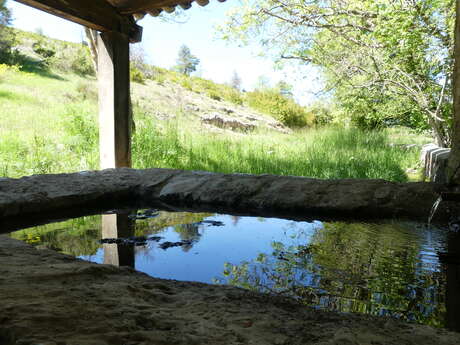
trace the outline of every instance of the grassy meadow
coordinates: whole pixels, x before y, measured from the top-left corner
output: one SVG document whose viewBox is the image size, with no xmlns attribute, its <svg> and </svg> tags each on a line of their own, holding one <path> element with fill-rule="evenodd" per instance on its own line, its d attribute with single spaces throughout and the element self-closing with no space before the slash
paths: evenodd
<svg viewBox="0 0 460 345">
<path fill-rule="evenodd" d="M 390 129 L 379 131 L 364 131 L 353 128 L 330 127 L 298 129 L 289 134 L 260 129 L 248 134 L 234 133 L 214 133 L 204 130 L 199 123 L 190 119 L 184 111 L 178 109 L 173 120 L 159 121 L 141 107 L 135 106 L 134 111 L 136 127 L 133 139 L 133 168 L 159 167 L 234 173 L 293 175 L 321 178 L 381 178 L 393 181 L 405 181 L 417 178 L 417 174 L 408 175 L 406 171 L 418 167 L 419 148 L 408 149 L 398 144 L 423 143 L 430 140 L 404 129 Z M 84 78 L 74 74 L 32 73 L 12 69 L 0 76 L 0 177 L 17 177 L 34 174 L 68 172 L 98 169 L 98 143 L 97 106 L 94 77 Z"/>
</svg>

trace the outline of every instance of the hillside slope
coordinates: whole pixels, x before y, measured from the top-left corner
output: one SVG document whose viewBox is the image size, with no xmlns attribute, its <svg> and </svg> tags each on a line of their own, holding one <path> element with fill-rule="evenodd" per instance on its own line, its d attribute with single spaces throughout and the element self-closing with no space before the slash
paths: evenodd
<svg viewBox="0 0 460 345">
<path fill-rule="evenodd" d="M 181 75 L 175 72 L 143 64 L 142 69 L 149 70 L 148 77 L 142 76 L 142 83 L 132 82 L 132 89 L 133 103 L 145 114 L 150 114 L 161 120 L 174 118 L 179 114 L 186 118 L 197 120 L 203 124 L 203 128 L 213 130 L 217 127 L 245 132 L 258 128 L 266 128 L 284 132 L 289 131 L 282 124 L 271 116 L 252 109 L 243 103 L 243 94 L 225 85 L 216 84 L 209 80 Z M 64 79 L 69 79 L 68 74 L 77 74 L 87 80 L 81 81 L 77 88 L 85 96 L 95 100 L 97 87 L 94 76 L 91 59 L 86 45 L 56 40 L 39 34 L 15 30 L 18 44 L 15 48 L 21 53 L 18 63 L 22 70 L 30 71 L 43 75 L 56 73 Z M 226 101 L 220 93 L 231 93 L 233 97 L 238 99 L 237 103 Z M 191 85 L 198 79 L 201 83 L 202 89 L 192 91 Z M 133 66 L 135 75 L 141 73 L 138 68 Z M 205 91 L 213 90 L 212 94 Z"/>
<path fill-rule="evenodd" d="M 405 144 L 419 137 L 404 130 L 397 140 L 394 131 L 365 132 L 354 128 L 333 127 L 297 129 L 287 129 L 273 117 L 279 116 L 292 124 L 299 119 L 307 120 L 308 114 L 305 109 L 288 99 L 280 97 L 277 91 L 241 93 L 231 87 L 195 77 L 187 77 L 171 71 L 147 66 L 144 81 L 132 83 L 133 112 L 136 126 L 133 135 L 133 167 L 141 169 L 154 167 L 234 173 L 290 175 L 323 178 L 381 178 L 394 181 L 404 181 L 408 179 L 406 171 L 418 166 L 418 149 L 404 150 L 394 142 Z M 0 177 L 19 177 L 25 175 L 93 170 L 99 168 L 97 85 L 96 77 L 89 74 L 91 67 L 87 49 L 84 45 L 45 39 L 34 33 L 21 47 L 21 69 L 0 64 Z M 263 109 L 272 114 L 266 115 L 253 109 Z"/>
<path fill-rule="evenodd" d="M 202 128 L 214 131 L 219 131 L 218 128 L 242 132 L 247 132 L 258 128 L 271 129 L 286 133 L 290 131 L 278 121 L 267 115 L 263 114 L 243 105 L 239 105 L 223 100 L 215 100 L 205 94 L 195 92 L 188 90 L 180 85 L 170 82 L 160 83 L 148 80 L 145 84 L 132 83 L 132 93 L 134 105 L 139 107 L 143 112 L 152 115 L 161 120 L 170 119 L 180 114 L 191 120 L 197 120 L 202 124 Z"/>
</svg>

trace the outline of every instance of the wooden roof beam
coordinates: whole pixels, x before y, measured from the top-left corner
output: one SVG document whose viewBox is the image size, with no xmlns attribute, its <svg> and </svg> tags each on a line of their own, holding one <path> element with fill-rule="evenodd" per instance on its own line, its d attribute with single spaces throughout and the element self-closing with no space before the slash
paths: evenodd
<svg viewBox="0 0 460 345">
<path fill-rule="evenodd" d="M 110 5 L 106 0 L 75 0 L 71 1 L 67 0 L 16 0 L 16 1 L 60 17 L 102 32 L 107 32 L 111 31 L 126 34 L 129 38 L 131 43 L 140 42 L 142 35 L 142 27 L 136 25 L 133 17 L 120 15 L 115 8 Z"/>
</svg>

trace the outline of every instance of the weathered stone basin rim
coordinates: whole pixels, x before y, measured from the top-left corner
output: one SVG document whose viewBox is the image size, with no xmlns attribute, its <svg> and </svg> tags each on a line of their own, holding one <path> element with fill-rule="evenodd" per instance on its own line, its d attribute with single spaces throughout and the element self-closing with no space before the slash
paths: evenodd
<svg viewBox="0 0 460 345">
<path fill-rule="evenodd" d="M 434 202 L 441 192 L 448 190 L 443 185 L 434 183 L 396 183 L 383 180 L 367 180 L 349 179 L 327 180 L 300 177 L 265 175 L 225 174 L 196 171 L 187 171 L 167 169 L 152 169 L 140 170 L 122 168 L 66 174 L 37 175 L 15 179 L 5 178 L 0 180 L 0 232 L 7 232 L 9 224 L 31 223 L 41 219 L 88 214 L 90 209 L 99 210 L 134 205 L 138 206 L 145 205 L 166 209 L 225 212 L 231 214 L 240 214 L 301 219 L 348 218 L 357 220 L 362 219 L 403 218 L 425 221 Z M 438 220 L 446 219 L 455 203 L 443 202 L 437 216 Z"/>
</svg>

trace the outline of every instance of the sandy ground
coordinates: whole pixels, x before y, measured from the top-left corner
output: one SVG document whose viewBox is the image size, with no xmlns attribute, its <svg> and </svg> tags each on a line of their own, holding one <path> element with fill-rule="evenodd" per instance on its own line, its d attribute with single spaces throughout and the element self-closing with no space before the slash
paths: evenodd
<svg viewBox="0 0 460 345">
<path fill-rule="evenodd" d="M 382 345 L 386 344 L 403 345 L 409 344 L 428 345 L 460 344 L 460 334 L 418 325 L 406 324 L 394 320 L 358 315 L 343 315 L 316 311 L 299 305 L 288 299 L 277 298 L 230 287 L 155 279 L 127 268 L 93 264 L 48 250 L 39 250 L 23 243 L 0 235 L 0 344 L 86 345 L 177 344 L 273 344 L 284 345 L 299 344 Z"/>
</svg>

